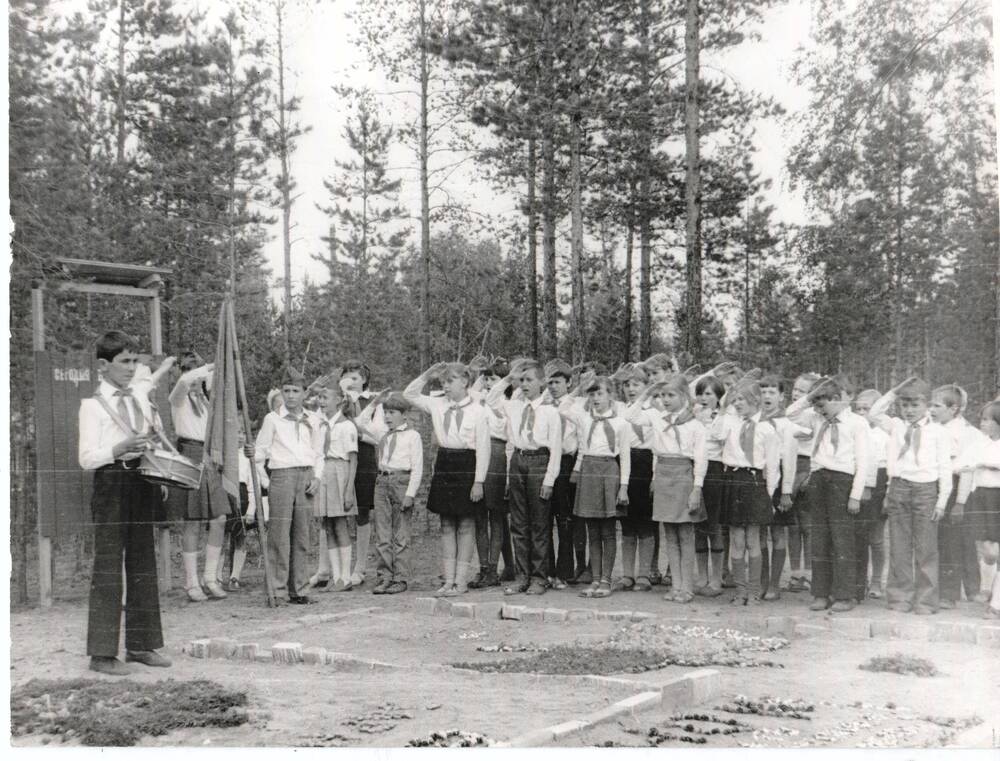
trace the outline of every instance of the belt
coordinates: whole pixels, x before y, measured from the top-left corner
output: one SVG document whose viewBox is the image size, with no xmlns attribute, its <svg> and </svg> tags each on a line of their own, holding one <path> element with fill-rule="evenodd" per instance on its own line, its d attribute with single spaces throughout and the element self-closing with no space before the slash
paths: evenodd
<svg viewBox="0 0 1000 761">
<path fill-rule="evenodd" d="M 324 459 L 326 461 L 332 461 L 330 460 L 348 462 L 345 458 L 329 456 L 325 456 Z"/>
<path fill-rule="evenodd" d="M 378 475 L 388 476 L 397 475 L 409 475 L 411 471 L 409 470 L 402 470 L 378 469 Z"/>
<path fill-rule="evenodd" d="M 615 455 L 596 455 L 584 454 L 582 459 L 601 460 L 617 460 L 619 456 Z"/>
<path fill-rule="evenodd" d="M 529 449 L 515 448 L 515 453 L 521 456 L 531 457 L 532 456 L 547 456 L 551 453 L 548 447 L 541 447 L 537 449 Z"/>
<path fill-rule="evenodd" d="M 500 443 L 505 445 L 507 444 L 507 440 L 498 437 L 492 436 L 490 438 L 492 442 Z"/>
<path fill-rule="evenodd" d="M 129 460 L 115 459 L 112 465 L 102 466 L 105 467 L 117 467 L 126 470 L 137 470 L 141 464 L 141 458 L 137 457 Z"/>
<path fill-rule="evenodd" d="M 744 471 L 752 473 L 761 473 L 763 469 L 744 466 L 737 467 L 724 465 L 726 472 L 731 472 Z"/>
<path fill-rule="evenodd" d="M 183 443 L 196 444 L 204 447 L 204 441 L 178 436 L 178 444 Z"/>
</svg>

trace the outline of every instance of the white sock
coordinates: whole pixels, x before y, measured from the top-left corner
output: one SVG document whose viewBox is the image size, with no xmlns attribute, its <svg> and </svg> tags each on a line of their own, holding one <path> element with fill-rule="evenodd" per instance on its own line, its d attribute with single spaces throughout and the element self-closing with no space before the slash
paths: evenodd
<svg viewBox="0 0 1000 761">
<path fill-rule="evenodd" d="M 205 572 L 204 576 L 207 583 L 217 583 L 217 573 L 219 561 L 221 553 L 221 547 L 207 543 L 205 551 Z"/>
<path fill-rule="evenodd" d="M 357 527 L 357 560 L 355 570 L 356 573 L 363 578 L 365 576 L 371 532 L 371 523 Z"/>
<path fill-rule="evenodd" d="M 343 580 L 341 565 L 340 552 L 338 547 L 332 547 L 325 554 L 328 563 L 330 567 L 330 583 Z"/>
<path fill-rule="evenodd" d="M 230 577 L 239 581 L 247 554 L 245 548 L 236 548 L 234 552 Z"/>
<path fill-rule="evenodd" d="M 319 548 L 317 576 L 321 578 L 325 577 L 336 578 L 335 574 L 336 569 L 331 567 L 331 558 L 329 555 L 329 547 L 325 531 L 321 529 L 319 541 Z"/>
<path fill-rule="evenodd" d="M 186 582 L 185 587 L 188 589 L 199 586 L 198 573 L 197 567 L 198 563 L 198 552 L 182 552 L 182 556 Z"/>
<path fill-rule="evenodd" d="M 337 547 L 340 566 L 340 579 L 346 582 L 350 579 L 351 575 L 352 549 L 351 544 L 345 546 Z"/>
</svg>

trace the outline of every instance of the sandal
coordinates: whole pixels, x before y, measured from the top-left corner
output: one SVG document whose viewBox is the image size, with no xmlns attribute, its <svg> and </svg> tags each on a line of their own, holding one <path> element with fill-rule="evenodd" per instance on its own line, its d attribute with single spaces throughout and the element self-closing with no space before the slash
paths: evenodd
<svg viewBox="0 0 1000 761">
<path fill-rule="evenodd" d="M 611 588 L 615 591 L 631 591 L 636 585 L 635 581 L 632 577 L 624 576 L 614 582 Z"/>
<path fill-rule="evenodd" d="M 446 596 L 448 592 L 452 589 L 453 585 L 447 583 L 443 585 L 433 593 L 435 597 L 441 597 Z"/>
<path fill-rule="evenodd" d="M 593 598 L 605 598 L 611 596 L 612 592 L 611 583 L 608 581 L 601 581 L 597 589 L 593 593 Z"/>
<path fill-rule="evenodd" d="M 600 585 L 600 583 L 595 581 L 591 583 L 591 585 L 579 593 L 580 597 L 590 598 L 594 597 L 596 592 Z"/>
<path fill-rule="evenodd" d="M 508 596 L 525 593 L 528 588 L 529 584 L 514 584 L 508 586 L 503 589 L 503 594 Z"/>
<path fill-rule="evenodd" d="M 650 591 L 652 588 L 652 583 L 648 578 L 639 576 L 636 580 L 634 586 L 632 587 L 633 591 L 642 592 Z"/>
</svg>

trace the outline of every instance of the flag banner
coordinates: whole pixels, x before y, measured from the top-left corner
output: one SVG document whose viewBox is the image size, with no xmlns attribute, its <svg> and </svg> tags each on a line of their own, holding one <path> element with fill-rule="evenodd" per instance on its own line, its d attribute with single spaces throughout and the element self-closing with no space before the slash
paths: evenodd
<svg viewBox="0 0 1000 761">
<path fill-rule="evenodd" d="M 225 299 L 220 310 L 218 338 L 206 435 L 205 457 L 207 466 L 219 473 L 226 493 L 239 500 L 239 432 L 240 428 L 236 379 L 236 353 L 235 330 L 231 300 Z"/>
</svg>

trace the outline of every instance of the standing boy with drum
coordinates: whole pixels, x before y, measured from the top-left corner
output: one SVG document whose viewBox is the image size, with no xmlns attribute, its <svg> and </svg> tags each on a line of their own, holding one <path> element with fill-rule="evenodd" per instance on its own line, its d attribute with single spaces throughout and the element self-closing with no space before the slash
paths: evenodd
<svg viewBox="0 0 1000 761">
<path fill-rule="evenodd" d="M 164 645 L 160 616 L 152 512 L 159 487 L 143 479 L 137 470 L 142 452 L 149 448 L 154 414 L 144 387 L 131 386 L 138 360 L 137 347 L 133 338 L 117 330 L 101 335 L 96 344 L 96 355 L 102 379 L 93 397 L 82 401 L 79 412 L 79 465 L 94 472 L 92 507 L 94 527 L 94 568 L 91 581 L 87 642 L 91 670 L 117 676 L 130 674 L 130 668 L 117 659 L 122 609 L 122 566 L 124 557 L 126 595 L 125 604 L 125 660 L 158 667 L 171 666 L 170 660 L 155 651 Z"/>
</svg>

